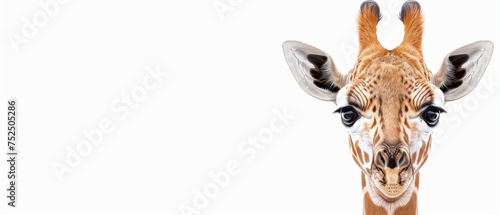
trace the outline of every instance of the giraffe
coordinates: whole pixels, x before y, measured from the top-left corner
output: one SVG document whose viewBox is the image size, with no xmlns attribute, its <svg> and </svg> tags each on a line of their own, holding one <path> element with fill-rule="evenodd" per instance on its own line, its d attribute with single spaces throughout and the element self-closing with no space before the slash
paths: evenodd
<svg viewBox="0 0 500 215">
<path fill-rule="evenodd" d="M 333 112 L 339 114 L 342 123 L 348 132 L 349 146 L 354 160 L 361 170 L 361 180 L 363 195 L 363 214 L 417 214 L 417 197 L 419 186 L 419 171 L 426 161 L 432 144 L 432 131 L 438 124 L 440 115 L 445 112 L 444 103 L 462 98 L 474 89 L 485 71 L 493 51 L 493 43 L 489 41 L 478 41 L 459 48 L 447 55 L 438 71 L 434 74 L 428 69 L 424 61 L 422 51 L 423 18 L 419 2 L 409 0 L 403 4 L 399 16 L 404 25 L 404 36 L 400 45 L 391 50 L 385 49 L 377 39 L 376 28 L 381 18 L 380 9 L 376 1 L 366 1 L 361 4 L 358 20 L 359 50 L 358 57 L 352 70 L 346 74 L 339 72 L 330 56 L 319 49 L 298 41 L 287 41 L 283 43 L 283 51 L 287 62 L 296 80 L 304 91 L 317 99 L 333 102 L 338 108 Z"/>
</svg>

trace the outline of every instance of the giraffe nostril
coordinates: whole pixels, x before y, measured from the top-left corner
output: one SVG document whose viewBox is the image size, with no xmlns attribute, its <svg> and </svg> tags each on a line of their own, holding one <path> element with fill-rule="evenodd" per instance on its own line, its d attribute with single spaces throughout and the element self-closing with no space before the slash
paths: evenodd
<svg viewBox="0 0 500 215">
<path fill-rule="evenodd" d="M 405 154 L 407 153 L 403 153 L 398 161 L 399 166 L 402 166 L 405 161 L 406 157 L 405 159 Z"/>
<path fill-rule="evenodd" d="M 385 159 L 381 153 L 379 153 L 379 157 L 378 155 L 381 164 L 384 166 L 385 166 L 386 162 L 386 160 Z"/>
</svg>

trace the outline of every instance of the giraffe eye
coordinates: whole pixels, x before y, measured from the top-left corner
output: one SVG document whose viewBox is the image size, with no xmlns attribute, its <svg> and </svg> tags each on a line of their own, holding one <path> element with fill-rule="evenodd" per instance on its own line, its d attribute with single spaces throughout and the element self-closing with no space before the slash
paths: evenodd
<svg viewBox="0 0 500 215">
<path fill-rule="evenodd" d="M 359 115 L 357 111 L 352 107 L 351 106 L 347 106 L 338 109 L 334 112 L 339 112 L 341 116 L 341 119 L 344 125 L 348 127 L 350 127 L 359 119 Z"/>
<path fill-rule="evenodd" d="M 445 112 L 444 110 L 438 107 L 430 106 L 422 112 L 421 117 L 427 124 L 428 126 L 432 127 L 436 126 L 439 120 L 440 114 L 440 113 Z"/>
</svg>

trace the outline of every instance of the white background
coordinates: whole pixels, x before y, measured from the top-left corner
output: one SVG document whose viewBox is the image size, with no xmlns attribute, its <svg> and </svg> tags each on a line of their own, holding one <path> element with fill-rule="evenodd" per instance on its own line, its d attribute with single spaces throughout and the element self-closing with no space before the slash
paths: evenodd
<svg viewBox="0 0 500 215">
<path fill-rule="evenodd" d="M 352 160 L 347 141 L 347 136 L 333 105 L 314 99 L 302 91 L 291 74 L 282 54 L 281 42 L 291 39 L 303 41 L 329 52 L 340 70 L 347 72 L 352 68 L 356 52 L 356 18 L 361 1 L 265 1 L 261 0 L 219 1 L 232 8 L 221 15 L 213 8 L 214 0 L 198 1 L 73 1 L 61 5 L 57 13 L 15 52 L 8 35 L 21 33 L 24 18 L 30 20 L 42 10 L 37 1 L 2 1 L 1 44 L 2 103 L 8 98 L 17 98 L 19 103 L 19 173 L 18 208 L 10 211 L 2 197 L 0 210 L 10 214 L 32 214 L 31 210 L 55 210 L 51 213 L 67 214 L 69 210 L 82 213 L 109 214 L 113 209 L 132 214 L 147 210 L 147 214 L 180 214 L 180 204 L 192 205 L 195 189 L 201 190 L 212 181 L 210 172 L 222 171 L 231 159 L 240 163 L 241 173 L 232 177 L 230 183 L 201 210 L 201 214 L 360 214 L 362 198 L 359 169 Z M 441 140 L 433 143 L 433 152 L 421 172 L 419 210 L 421 214 L 449 214 L 460 212 L 467 214 L 499 214 L 500 150 L 497 137 L 500 82 L 498 53 L 495 53 L 483 79 L 480 93 L 473 92 L 463 99 L 449 104 L 440 124 Z M 446 54 L 463 45 L 479 40 L 491 40 L 497 44 L 499 11 L 492 1 L 422 1 L 421 5 L 426 18 L 423 48 L 428 67 L 435 72 Z M 58 181 L 52 166 L 55 162 L 64 163 L 68 148 L 75 148 L 78 142 L 85 139 L 83 131 L 98 128 L 99 121 L 106 118 L 112 119 L 115 127 L 70 173 L 65 174 L 62 182 Z M 122 94 L 129 94 L 148 74 L 144 67 L 157 65 L 170 75 L 122 120 L 111 108 Z M 275 116 L 273 110 L 284 110 L 296 117 L 280 132 L 275 133 L 270 143 L 250 162 L 237 150 L 241 144 L 265 129 Z M 389 49 L 399 45 L 403 35 L 403 26 L 397 17 L 402 1 L 379 1 L 384 17 L 378 27 L 379 40 Z M 7 162 L 0 162 L 0 188 L 7 185 Z"/>
</svg>

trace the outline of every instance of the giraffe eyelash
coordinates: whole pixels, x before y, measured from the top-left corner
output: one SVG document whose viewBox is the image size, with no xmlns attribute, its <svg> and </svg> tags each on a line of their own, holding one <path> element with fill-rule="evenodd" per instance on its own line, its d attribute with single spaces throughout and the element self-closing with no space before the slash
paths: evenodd
<svg viewBox="0 0 500 215">
<path fill-rule="evenodd" d="M 446 113 L 448 112 L 444 109 L 440 107 L 432 105 L 425 105 L 427 106 L 422 106 L 424 107 L 420 109 L 422 110 L 418 113 L 418 117 L 419 116 L 424 112 L 432 108 L 433 109 L 437 110 L 437 112 L 442 113 Z"/>
</svg>

